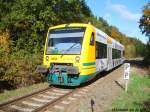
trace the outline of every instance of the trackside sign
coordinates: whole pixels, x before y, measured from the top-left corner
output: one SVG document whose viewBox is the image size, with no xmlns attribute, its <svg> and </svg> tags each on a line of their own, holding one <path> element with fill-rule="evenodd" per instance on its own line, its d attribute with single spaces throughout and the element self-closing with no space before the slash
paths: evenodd
<svg viewBox="0 0 150 112">
<path fill-rule="evenodd" d="M 124 78 L 125 80 L 129 80 L 130 70 L 130 63 L 125 63 L 124 66 Z"/>
</svg>

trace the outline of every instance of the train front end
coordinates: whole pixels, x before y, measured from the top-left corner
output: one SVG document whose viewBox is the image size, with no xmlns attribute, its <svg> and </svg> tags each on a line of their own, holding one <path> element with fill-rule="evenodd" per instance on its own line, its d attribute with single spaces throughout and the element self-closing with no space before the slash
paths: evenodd
<svg viewBox="0 0 150 112">
<path fill-rule="evenodd" d="M 48 32 L 46 41 L 45 48 L 43 64 L 46 69 L 44 74 L 46 79 L 50 84 L 55 85 L 75 86 L 77 86 L 86 81 L 90 78 L 89 77 L 85 77 L 81 75 L 83 70 L 82 69 L 82 62 L 85 61 L 85 56 L 82 55 L 85 54 L 85 50 L 83 45 L 84 43 L 85 36 L 89 36 L 85 34 L 86 30 L 86 25 L 82 25 L 74 24 L 72 25 L 61 25 L 54 27 L 50 28 Z"/>
</svg>

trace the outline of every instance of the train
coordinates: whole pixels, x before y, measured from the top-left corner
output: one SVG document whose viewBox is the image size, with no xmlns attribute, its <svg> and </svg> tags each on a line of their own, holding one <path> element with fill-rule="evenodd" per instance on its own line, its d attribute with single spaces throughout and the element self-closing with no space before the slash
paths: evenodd
<svg viewBox="0 0 150 112">
<path fill-rule="evenodd" d="M 37 71 L 38 71 L 43 74 L 47 82 L 53 85 L 74 86 L 78 86 L 92 79 L 97 75 L 100 75 L 100 72 L 104 71 L 108 71 L 122 64 L 123 64 L 124 58 L 123 56 L 124 52 L 124 46 L 120 43 L 114 39 L 109 36 L 101 30 L 93 26 L 92 24 L 88 23 L 87 24 L 83 23 L 71 23 L 69 24 L 65 24 L 59 25 L 52 27 L 49 28 L 48 31 L 45 44 L 43 60 L 43 64 L 41 66 L 37 67 Z"/>
</svg>

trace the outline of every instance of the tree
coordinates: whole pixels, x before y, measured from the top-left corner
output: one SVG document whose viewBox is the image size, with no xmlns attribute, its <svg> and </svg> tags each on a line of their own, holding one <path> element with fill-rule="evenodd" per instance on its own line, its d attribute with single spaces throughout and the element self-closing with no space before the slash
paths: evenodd
<svg viewBox="0 0 150 112">
<path fill-rule="evenodd" d="M 143 11 L 143 15 L 140 19 L 140 25 L 139 26 L 143 34 L 144 34 L 149 37 L 150 40 L 150 2 L 146 5 L 145 6 Z"/>
<path fill-rule="evenodd" d="M 149 39 L 147 45 L 146 54 L 145 52 L 146 56 L 145 54 L 145 59 L 144 59 L 146 63 L 150 65 L 150 2 L 149 2 L 144 6 L 143 15 L 140 19 L 140 25 L 139 26 L 143 34 L 146 34 L 144 35 L 148 36 Z"/>
</svg>

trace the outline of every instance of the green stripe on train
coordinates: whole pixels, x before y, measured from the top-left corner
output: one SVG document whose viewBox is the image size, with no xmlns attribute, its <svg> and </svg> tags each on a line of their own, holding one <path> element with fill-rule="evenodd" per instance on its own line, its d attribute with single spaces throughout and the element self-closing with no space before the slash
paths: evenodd
<svg viewBox="0 0 150 112">
<path fill-rule="evenodd" d="M 92 69 L 97 67 L 91 67 L 89 68 L 82 68 L 85 69 Z"/>
<path fill-rule="evenodd" d="M 83 66 L 88 66 L 95 65 L 95 62 L 92 62 L 88 63 L 83 63 Z"/>
</svg>

